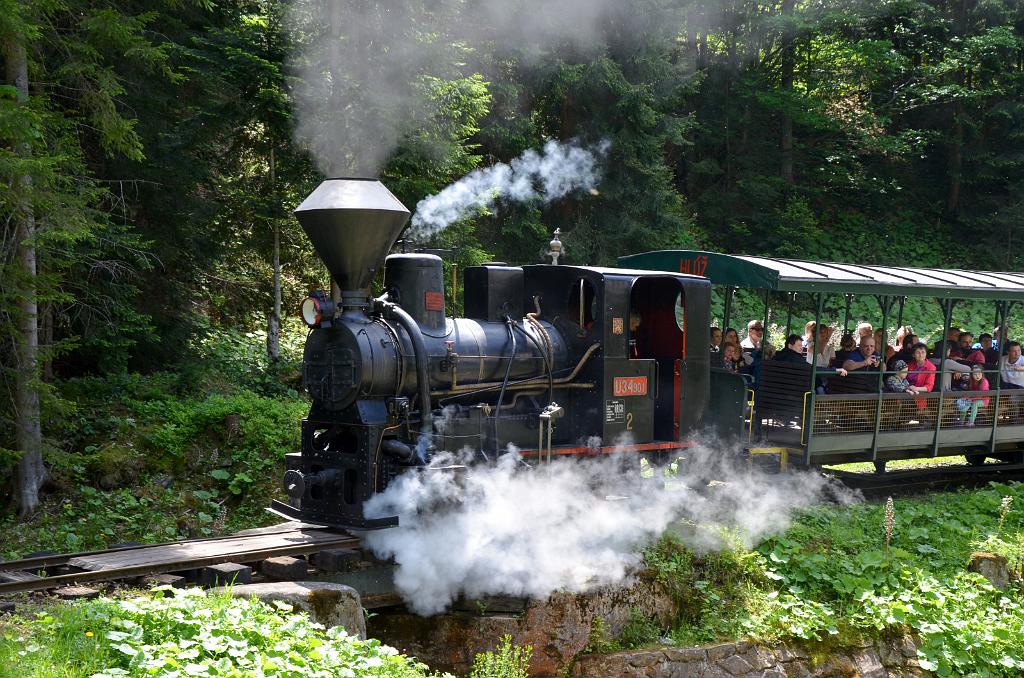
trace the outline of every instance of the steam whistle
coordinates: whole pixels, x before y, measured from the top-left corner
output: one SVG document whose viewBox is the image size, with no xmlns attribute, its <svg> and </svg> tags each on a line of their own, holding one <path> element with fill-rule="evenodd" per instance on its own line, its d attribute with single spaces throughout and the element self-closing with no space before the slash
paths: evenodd
<svg viewBox="0 0 1024 678">
<path fill-rule="evenodd" d="M 560 228 L 556 228 L 553 234 L 553 238 L 549 243 L 549 250 L 546 254 L 552 258 L 552 265 L 558 265 L 558 259 L 565 254 L 565 248 L 559 237 L 561 233 Z"/>
</svg>

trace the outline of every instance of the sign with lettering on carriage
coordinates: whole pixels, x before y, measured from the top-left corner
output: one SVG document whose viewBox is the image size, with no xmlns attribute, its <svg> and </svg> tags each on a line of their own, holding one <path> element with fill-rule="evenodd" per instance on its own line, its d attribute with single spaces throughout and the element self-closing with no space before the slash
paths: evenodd
<svg viewBox="0 0 1024 678">
<path fill-rule="evenodd" d="M 632 396 L 645 396 L 648 392 L 648 380 L 646 376 L 620 376 L 613 379 L 613 395 L 617 397 Z"/>
</svg>

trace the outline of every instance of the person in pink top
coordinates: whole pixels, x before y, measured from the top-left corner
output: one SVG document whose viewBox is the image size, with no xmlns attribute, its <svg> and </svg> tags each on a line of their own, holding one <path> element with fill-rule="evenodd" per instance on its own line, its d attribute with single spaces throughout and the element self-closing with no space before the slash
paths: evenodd
<svg viewBox="0 0 1024 678">
<path fill-rule="evenodd" d="M 912 361 L 908 366 L 909 370 L 907 378 L 914 390 L 912 392 L 919 393 L 932 392 L 935 386 L 936 368 L 927 358 L 928 349 L 925 344 L 919 342 L 913 346 Z M 919 397 L 915 400 L 919 411 L 927 408 L 927 400 Z"/>
<path fill-rule="evenodd" d="M 973 428 L 979 410 L 986 408 L 990 402 L 988 396 L 976 395 L 971 396 L 965 395 L 955 401 L 959 412 L 958 423 Z M 990 391 L 988 380 L 985 376 L 981 365 L 974 364 L 971 371 L 969 383 L 965 392 L 976 391 Z"/>
</svg>

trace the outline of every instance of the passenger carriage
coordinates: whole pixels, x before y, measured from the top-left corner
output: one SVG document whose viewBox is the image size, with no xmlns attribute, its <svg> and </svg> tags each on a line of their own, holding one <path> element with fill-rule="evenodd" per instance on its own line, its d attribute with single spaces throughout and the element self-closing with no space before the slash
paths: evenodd
<svg viewBox="0 0 1024 678">
<path fill-rule="evenodd" d="M 717 422 L 734 421 L 733 431 L 740 435 L 751 453 L 777 452 L 784 461 L 802 460 L 807 466 L 872 460 L 881 471 L 888 459 L 964 455 L 974 464 L 992 456 L 1020 463 L 1024 440 L 1024 391 L 1003 388 L 998 364 L 984 366 L 991 390 L 970 393 L 989 400 L 971 427 L 960 424 L 955 401 L 961 394 L 941 389 L 941 366 L 936 379 L 936 390 L 928 394 L 883 393 L 883 378 L 892 372 L 854 372 L 844 378 L 810 364 L 796 364 L 765 360 L 759 364 L 756 386 L 749 388 L 745 414 L 739 414 L 741 377 L 712 367 L 709 408 L 718 408 Z M 1002 348 L 1008 339 L 1004 334 L 1018 302 L 1024 301 L 1024 274 L 829 263 L 682 250 L 649 252 L 619 258 L 619 265 L 630 268 L 679 272 L 707 276 L 721 300 L 722 328 L 729 326 L 737 293 L 758 297 L 766 330 L 770 318 L 778 320 L 785 314 L 786 335 L 793 331 L 794 309 L 803 314 L 797 332 L 802 334 L 804 315 L 818 326 L 831 315 L 843 319 L 842 333 L 851 331 L 851 305 L 858 299 L 871 299 L 886 338 L 891 328 L 902 326 L 907 304 L 938 304 L 944 319 L 941 338 L 945 338 L 959 304 L 969 305 L 978 317 L 970 318 L 973 328 L 992 323 L 1004 332 L 996 338 Z M 816 393 L 814 383 L 828 382 L 825 394 Z M 737 421 L 743 421 L 743 430 L 736 432 Z"/>
</svg>

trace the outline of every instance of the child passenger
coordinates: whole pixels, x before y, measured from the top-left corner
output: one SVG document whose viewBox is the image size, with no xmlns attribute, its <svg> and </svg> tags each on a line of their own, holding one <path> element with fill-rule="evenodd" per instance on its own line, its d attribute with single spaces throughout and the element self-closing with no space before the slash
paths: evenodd
<svg viewBox="0 0 1024 678">
<path fill-rule="evenodd" d="M 959 411 L 958 424 L 962 424 L 968 427 L 973 427 L 979 410 L 989 406 L 989 397 L 976 395 L 966 396 L 956 399 L 956 405 Z M 969 383 L 965 391 L 989 391 L 989 384 L 980 364 L 974 364 L 971 369 Z"/>
<path fill-rule="evenodd" d="M 910 383 L 907 377 L 909 372 L 907 363 L 902 360 L 896 360 L 893 367 L 895 374 L 886 377 L 884 384 L 885 392 L 894 393 L 916 393 L 917 391 Z"/>
</svg>

